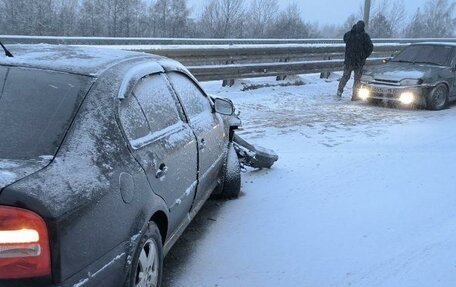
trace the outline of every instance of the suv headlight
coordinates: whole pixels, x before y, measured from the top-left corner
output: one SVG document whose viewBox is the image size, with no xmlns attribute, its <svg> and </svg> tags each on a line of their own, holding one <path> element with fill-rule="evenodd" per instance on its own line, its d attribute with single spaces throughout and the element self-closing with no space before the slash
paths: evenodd
<svg viewBox="0 0 456 287">
<path fill-rule="evenodd" d="M 423 83 L 423 80 L 421 79 L 405 79 L 400 82 L 400 84 L 403 86 L 412 86 L 419 85 Z"/>
</svg>

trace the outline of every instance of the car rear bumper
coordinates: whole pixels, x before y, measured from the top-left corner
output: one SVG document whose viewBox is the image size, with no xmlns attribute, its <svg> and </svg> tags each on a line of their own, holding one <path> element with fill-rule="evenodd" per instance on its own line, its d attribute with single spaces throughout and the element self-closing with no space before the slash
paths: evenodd
<svg viewBox="0 0 456 287">
<path fill-rule="evenodd" d="M 0 280 L 0 286 L 3 287 L 55 287 L 59 285 L 53 285 L 52 280 L 49 278 L 38 278 L 36 279 L 32 279 L 12 280 Z"/>
<path fill-rule="evenodd" d="M 71 277 L 58 284 L 54 283 L 51 278 L 22 279 L 20 280 L 0 280 L 0 287 L 119 287 L 123 286 L 126 278 L 127 255 L 125 252 L 125 242 L 83 270 L 80 271 Z"/>
</svg>

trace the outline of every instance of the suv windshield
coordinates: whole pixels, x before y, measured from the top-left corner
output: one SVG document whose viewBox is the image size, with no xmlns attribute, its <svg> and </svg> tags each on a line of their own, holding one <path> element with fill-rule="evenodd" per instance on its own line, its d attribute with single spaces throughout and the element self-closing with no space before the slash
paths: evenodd
<svg viewBox="0 0 456 287">
<path fill-rule="evenodd" d="M 2 71 L 0 72 L 3 88 L 0 97 L 0 159 L 33 159 L 45 156 L 54 156 L 87 90 L 89 78 L 77 75 L 41 70 L 18 68 L 9 68 L 8 73 L 6 67 L 1 67 Z"/>
<path fill-rule="evenodd" d="M 426 45 L 416 45 L 414 46 L 409 46 L 393 59 L 392 61 L 398 62 L 402 62 L 421 63 L 438 65 L 443 66 L 450 66 L 451 58 L 453 52 L 453 48 L 448 46 Z"/>
</svg>

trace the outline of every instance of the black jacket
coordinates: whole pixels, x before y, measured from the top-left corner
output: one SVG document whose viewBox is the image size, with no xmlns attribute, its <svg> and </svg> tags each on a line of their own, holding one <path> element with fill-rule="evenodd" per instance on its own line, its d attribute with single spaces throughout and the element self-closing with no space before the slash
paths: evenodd
<svg viewBox="0 0 456 287">
<path fill-rule="evenodd" d="M 351 31 L 347 32 L 344 36 L 344 42 L 346 43 L 345 60 L 345 65 L 356 67 L 363 66 L 365 63 L 367 58 L 372 54 L 373 48 L 373 44 L 369 35 L 364 30 L 358 30 L 355 25 Z"/>
</svg>

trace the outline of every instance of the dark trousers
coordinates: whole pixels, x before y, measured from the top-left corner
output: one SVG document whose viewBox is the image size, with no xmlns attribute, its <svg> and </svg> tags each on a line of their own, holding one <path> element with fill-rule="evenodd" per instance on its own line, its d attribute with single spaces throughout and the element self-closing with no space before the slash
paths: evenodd
<svg viewBox="0 0 456 287">
<path fill-rule="evenodd" d="M 356 91 L 359 86 L 362 75 L 363 70 L 363 66 L 351 66 L 345 65 L 344 72 L 342 77 L 339 83 L 338 92 L 342 93 L 345 87 L 351 76 L 352 72 L 354 72 L 354 78 L 353 95 L 355 95 Z"/>
</svg>

